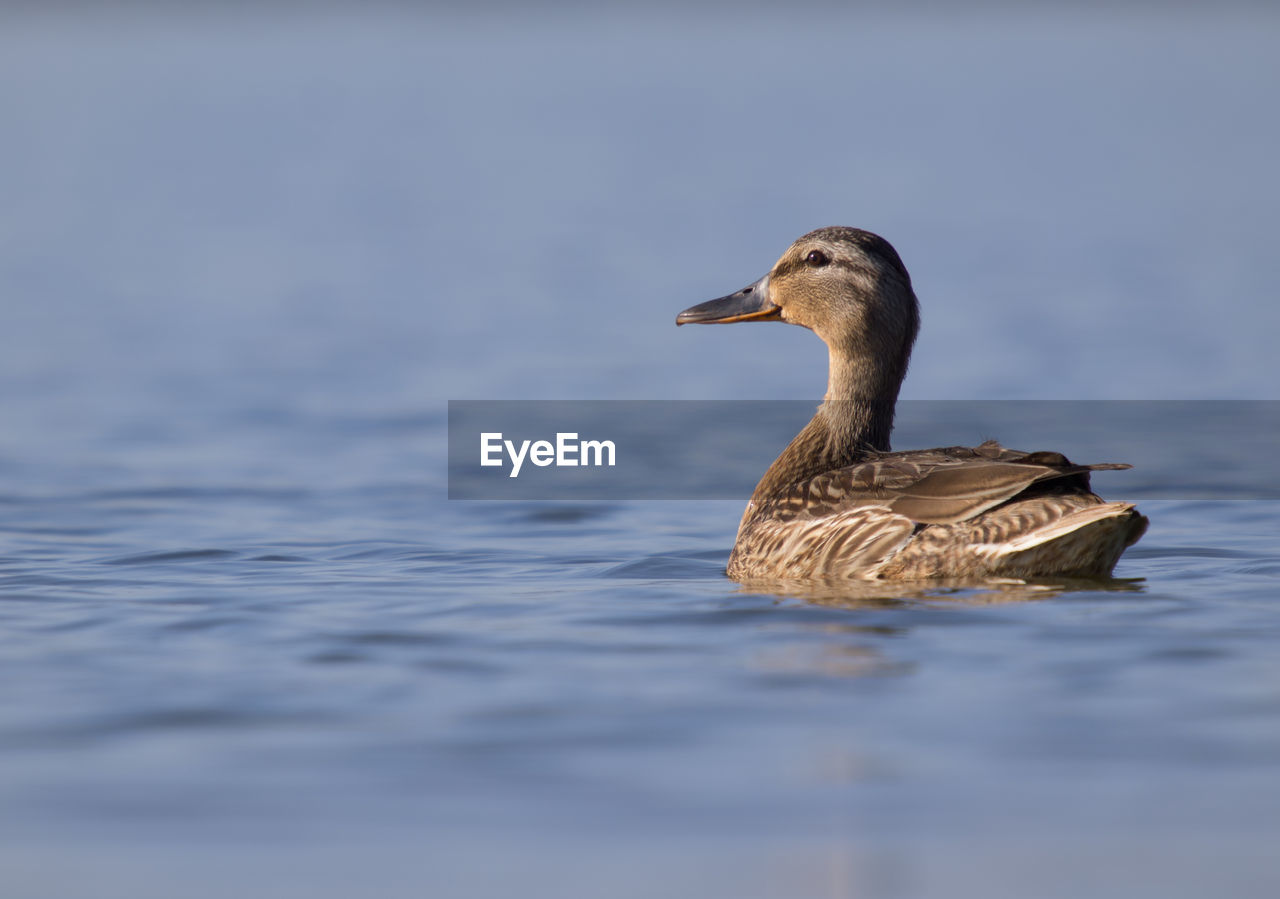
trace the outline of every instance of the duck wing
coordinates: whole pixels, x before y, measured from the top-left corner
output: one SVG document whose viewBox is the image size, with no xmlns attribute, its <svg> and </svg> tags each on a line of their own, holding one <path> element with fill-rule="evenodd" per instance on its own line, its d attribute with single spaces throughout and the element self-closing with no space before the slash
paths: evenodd
<svg viewBox="0 0 1280 899">
<path fill-rule="evenodd" d="M 824 518 L 849 507 L 870 506 L 886 509 L 919 524 L 948 524 L 968 520 L 1005 502 L 1039 484 L 1036 494 L 1090 493 L 1088 474 L 1092 471 L 1130 468 L 1123 464 L 1075 465 L 1057 452 L 1028 453 L 1007 449 L 992 441 L 975 448 L 950 447 L 927 450 L 877 454 L 863 462 L 826 472 L 798 483 L 760 505 L 757 514 L 785 520 L 804 518 Z"/>
<path fill-rule="evenodd" d="M 1001 549 L 1056 538 L 1055 531 L 1089 523 L 1084 519 L 1059 526 L 1064 516 L 1103 502 L 1089 491 L 1089 471 L 1129 468 L 1119 464 L 1077 465 L 1054 452 L 1023 453 L 989 442 L 975 448 L 950 447 L 900 453 L 878 453 L 864 461 L 806 479 L 749 509 L 730 563 L 730 574 L 747 577 L 756 572 L 773 576 L 809 576 L 823 572 L 873 577 L 908 545 L 930 548 L 942 564 L 949 551 L 959 566 L 967 569 L 978 543 Z"/>
</svg>

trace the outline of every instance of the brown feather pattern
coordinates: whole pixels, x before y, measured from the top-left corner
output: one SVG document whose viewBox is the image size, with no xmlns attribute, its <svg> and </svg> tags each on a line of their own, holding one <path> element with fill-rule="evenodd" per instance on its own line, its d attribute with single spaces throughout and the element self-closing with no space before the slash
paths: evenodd
<svg viewBox="0 0 1280 899">
<path fill-rule="evenodd" d="M 906 452 L 888 451 L 894 409 L 919 324 L 918 305 L 909 276 L 895 250 L 881 237 L 853 228 L 823 228 L 800 237 L 757 286 L 773 309 L 769 317 L 810 328 L 825 341 L 831 354 L 828 391 L 817 413 L 764 474 L 745 510 L 727 571 L 738 580 L 865 578 L 892 579 L 1109 575 L 1124 549 L 1141 538 L 1148 521 L 1129 503 L 1104 501 L 1090 490 L 1090 471 L 1129 468 L 1122 464 L 1074 465 L 1057 451 L 1026 453 L 989 441 L 976 447 L 948 447 Z M 699 323 L 716 321 L 706 310 L 718 301 L 697 307 Z"/>
<path fill-rule="evenodd" d="M 740 579 L 850 576 L 854 577 L 913 578 L 1062 575 L 1095 576 L 1108 574 L 1124 549 L 1142 535 L 1146 522 L 1128 503 L 1107 503 L 1089 491 L 1087 471 L 1125 467 L 1112 464 L 1085 466 L 1047 459 L 1047 453 L 1026 454 L 989 442 L 975 448 L 952 447 L 903 453 L 876 453 L 872 459 L 804 480 L 748 509 L 728 567 L 729 575 Z"/>
</svg>

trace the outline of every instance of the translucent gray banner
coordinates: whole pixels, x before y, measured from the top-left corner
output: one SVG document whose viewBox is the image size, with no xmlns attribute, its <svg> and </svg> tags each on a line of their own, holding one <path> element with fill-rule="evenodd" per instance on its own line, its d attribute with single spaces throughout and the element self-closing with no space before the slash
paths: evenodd
<svg viewBox="0 0 1280 899">
<path fill-rule="evenodd" d="M 449 401 L 449 499 L 492 500 L 745 499 L 770 463 L 813 414 L 818 402 L 782 401 Z M 976 444 L 990 438 L 1020 450 L 1057 450 L 1079 463 L 1128 462 L 1134 470 L 1093 474 L 1097 491 L 1113 499 L 1280 499 L 1280 401 L 905 401 L 899 404 L 893 442 L 894 450 Z"/>
</svg>

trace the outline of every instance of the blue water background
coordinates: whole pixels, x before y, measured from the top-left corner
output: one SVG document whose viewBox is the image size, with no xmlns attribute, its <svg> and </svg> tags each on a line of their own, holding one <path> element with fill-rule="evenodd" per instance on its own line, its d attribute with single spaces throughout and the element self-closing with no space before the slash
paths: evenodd
<svg viewBox="0 0 1280 899">
<path fill-rule="evenodd" d="M 445 498 L 448 399 L 811 399 L 821 394 L 827 358 L 813 335 L 780 325 L 674 329 L 675 312 L 754 281 L 800 232 L 835 223 L 865 226 L 891 239 L 913 274 L 925 320 L 903 396 L 912 399 L 1278 399 L 1280 120 L 1274 114 L 1280 16 L 1261 6 L 1096 9 L 747 7 L 474 9 L 119 5 L 7 8 L 0 14 L 0 116 L 0 878 L 5 896 L 1126 896 L 1275 896 L 1280 825 L 1280 503 L 1144 500 L 1152 530 L 1120 563 L 1117 584 L 1006 602 L 979 591 L 846 603 L 742 592 L 721 576 L 742 502 L 450 503 Z"/>
</svg>

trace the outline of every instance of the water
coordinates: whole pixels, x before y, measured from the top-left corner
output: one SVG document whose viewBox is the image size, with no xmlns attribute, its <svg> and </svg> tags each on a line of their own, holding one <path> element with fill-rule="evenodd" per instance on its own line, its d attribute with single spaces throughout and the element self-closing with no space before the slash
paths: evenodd
<svg viewBox="0 0 1280 899">
<path fill-rule="evenodd" d="M 925 324 L 904 394 L 908 399 L 1276 399 L 1275 156 L 1276 17 L 1256 9 L 1108 14 L 729 12 L 409 14 L 405 11 L 178 15 L 143 6 L 59 16 L 6 12 L 0 50 L 6 141 L 0 168 L 0 384 L 0 871 L 11 896 L 684 895 L 785 896 L 1272 896 L 1280 882 L 1272 856 L 1280 817 L 1280 557 L 1275 500 L 1142 499 L 1152 530 L 1119 564 L 1116 583 L 1062 589 L 800 597 L 743 592 L 722 576 L 741 501 L 447 502 L 447 399 L 807 399 L 820 391 L 826 360 L 811 335 L 779 326 L 674 330 L 676 311 L 750 283 L 803 230 L 840 221 L 884 232 L 913 271 Z"/>
</svg>

